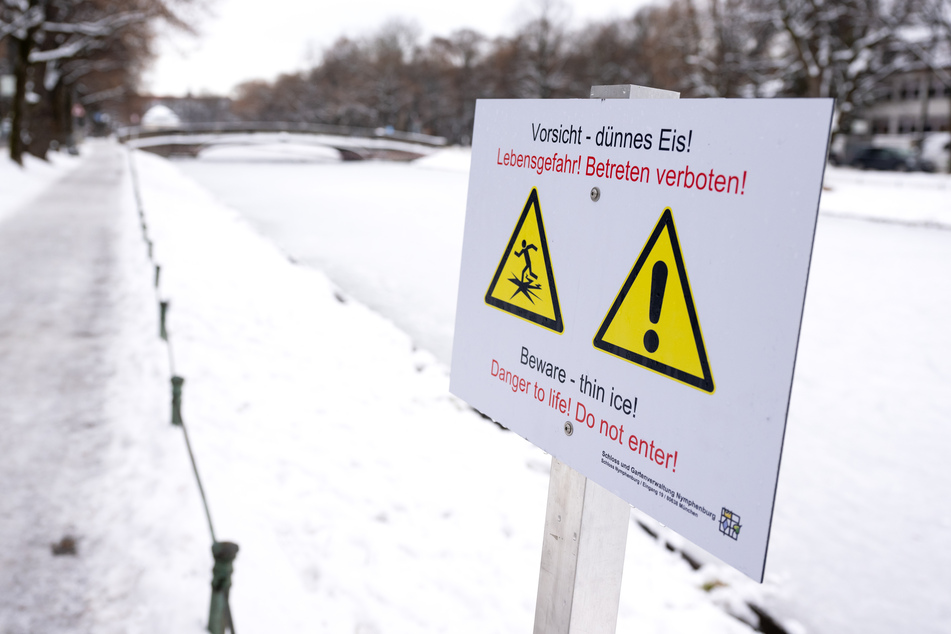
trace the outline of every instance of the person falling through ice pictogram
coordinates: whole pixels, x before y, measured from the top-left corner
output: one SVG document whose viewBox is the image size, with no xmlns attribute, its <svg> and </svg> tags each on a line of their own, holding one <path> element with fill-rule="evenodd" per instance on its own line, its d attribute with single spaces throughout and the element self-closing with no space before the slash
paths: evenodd
<svg viewBox="0 0 951 634">
<path fill-rule="evenodd" d="M 522 246 L 522 250 L 513 252 L 516 257 L 522 257 L 524 256 L 526 263 L 521 275 L 521 281 L 525 283 L 525 274 L 528 273 L 533 280 L 537 279 L 538 276 L 533 273 L 530 256 L 530 250 L 537 250 L 537 247 L 533 244 L 527 244 L 525 239 L 521 241 Z"/>
<path fill-rule="evenodd" d="M 534 303 L 533 296 L 538 297 L 531 291 L 541 289 L 541 285 L 533 282 L 539 278 L 532 270 L 530 251 L 539 249 L 533 244 L 529 244 L 524 239 L 521 241 L 522 249 L 513 251 L 513 255 L 517 257 L 524 257 L 525 261 L 525 266 L 521 273 L 521 278 L 517 279 L 513 277 L 509 279 L 517 287 L 512 296 L 514 298 L 517 294 L 522 293 L 530 302 Z M 529 279 L 526 281 L 526 273 Z"/>
</svg>

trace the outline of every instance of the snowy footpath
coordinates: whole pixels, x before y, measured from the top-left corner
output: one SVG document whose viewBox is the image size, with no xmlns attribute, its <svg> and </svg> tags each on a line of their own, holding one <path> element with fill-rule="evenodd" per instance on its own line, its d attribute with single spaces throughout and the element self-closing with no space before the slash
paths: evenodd
<svg viewBox="0 0 951 634">
<path fill-rule="evenodd" d="M 167 373 L 156 339 L 144 250 L 134 240 L 136 230 L 125 152 L 113 145 L 96 144 L 80 159 L 2 171 L 0 238 L 0 447 L 0 633 L 13 634 L 44 632 L 200 632 L 210 568 L 209 542 L 202 534 L 201 512 L 179 434 L 168 423 Z"/>
</svg>

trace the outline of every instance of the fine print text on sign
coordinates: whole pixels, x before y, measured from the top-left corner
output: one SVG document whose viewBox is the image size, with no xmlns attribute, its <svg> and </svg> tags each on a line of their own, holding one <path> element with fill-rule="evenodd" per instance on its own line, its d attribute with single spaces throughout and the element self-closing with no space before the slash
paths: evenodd
<svg viewBox="0 0 951 634">
<path fill-rule="evenodd" d="M 832 111 L 832 100 L 521 100 L 478 102 L 475 126 L 451 379 L 453 393 L 601 485 L 755 579 L 762 579 Z"/>
</svg>

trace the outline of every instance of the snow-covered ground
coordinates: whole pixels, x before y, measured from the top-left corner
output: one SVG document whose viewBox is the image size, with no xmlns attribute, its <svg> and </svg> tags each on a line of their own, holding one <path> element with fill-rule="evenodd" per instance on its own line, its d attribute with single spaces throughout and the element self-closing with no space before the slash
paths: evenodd
<svg viewBox="0 0 951 634">
<path fill-rule="evenodd" d="M 940 501 L 951 488 L 951 471 L 941 454 L 951 443 L 947 420 L 951 412 L 951 335 L 945 325 L 951 317 L 951 179 L 945 175 L 885 174 L 830 168 L 826 177 L 767 569 L 767 601 L 775 612 L 818 633 L 951 632 L 951 595 L 947 582 L 951 553 L 944 545 L 951 534 L 951 510 Z M 444 365 L 449 359 L 467 180 L 466 153 L 455 150 L 422 159 L 417 165 L 340 163 L 329 159 L 291 165 L 246 155 L 237 163 L 224 147 L 199 160 L 177 162 L 177 166 L 236 209 L 292 259 L 326 272 L 337 286 L 390 319 Z M 622 617 L 650 601 L 626 584 Z M 630 559 L 625 584 L 652 576 L 641 559 Z M 742 580 L 730 578 L 731 592 L 762 592 Z M 655 629 L 681 631 L 664 613 Z M 537 562 L 537 552 L 527 547 L 524 562 Z M 540 515 L 525 521 L 540 524 Z"/>
<path fill-rule="evenodd" d="M 25 155 L 22 167 L 7 158 L 5 154 L 0 154 L 0 220 L 42 193 L 51 183 L 79 165 L 82 160 L 78 157 L 52 151 L 48 156 L 49 161 L 43 161 L 30 155 Z"/>
<path fill-rule="evenodd" d="M 240 216 L 180 174 L 176 166 L 147 154 L 135 153 L 146 217 L 162 272 L 162 294 L 172 302 L 170 324 L 176 370 L 185 377 L 184 413 L 207 491 L 218 537 L 240 543 L 232 599 L 236 623 L 242 631 L 415 632 L 522 632 L 531 631 L 547 488 L 548 457 L 515 435 L 498 429 L 448 394 L 447 367 L 386 320 L 351 298 L 314 268 L 294 265 Z M 681 557 L 632 524 L 619 630 L 737 632 L 750 631 L 724 608 L 753 619 L 743 600 L 763 601 L 761 588 L 734 584 L 741 576 L 718 565 L 694 571 Z M 358 196 L 349 209 L 368 226 L 372 214 L 391 215 L 394 208 L 370 209 Z M 388 176 L 382 185 L 403 195 L 395 178 Z M 351 242 L 353 254 L 379 258 Z M 364 178 L 384 178 L 370 163 Z M 702 588 L 717 581 L 728 585 L 707 592 Z M 390 235 L 405 235 L 395 221 Z M 402 262 L 388 265 L 398 273 Z"/>
<path fill-rule="evenodd" d="M 951 176 L 920 173 L 878 172 L 832 167 L 827 169 L 821 204 L 823 215 L 827 217 L 844 217 L 883 222 L 937 227 L 951 229 Z"/>
<path fill-rule="evenodd" d="M 162 266 L 159 295 L 171 302 L 169 325 L 175 371 L 185 377 L 184 412 L 219 538 L 239 542 L 232 595 L 235 623 L 242 632 L 300 631 L 401 632 L 522 632 L 531 631 L 547 485 L 548 456 L 481 418 L 447 394 L 447 377 L 467 179 L 467 153 L 451 149 L 413 164 L 339 163 L 324 153 L 298 152 L 290 161 L 231 147 L 201 160 L 172 163 L 137 151 L 134 155 L 155 262 Z M 617 632 L 749 632 L 730 612 L 754 620 L 744 602 L 768 605 L 790 629 L 820 633 L 951 632 L 951 593 L 948 589 L 951 472 L 943 455 L 950 441 L 951 285 L 950 181 L 947 177 L 827 171 L 765 584 L 760 586 L 714 561 L 694 572 L 677 551 L 683 540 L 662 530 L 657 541 L 631 521 Z M 158 339 L 152 271 L 129 194 L 127 220 L 116 233 L 119 290 L 108 413 L 120 430 L 98 477 L 73 506 L 95 508 L 98 551 L 80 551 L 101 574 L 92 606 L 113 620 L 99 631 L 199 631 L 207 609 L 210 541 L 193 488 L 181 435 L 168 424 L 168 359 Z M 31 199 L 26 178 L 8 179 L 0 164 L 1 206 Z M 128 559 L 107 558 L 111 542 L 127 543 Z M 182 174 L 200 179 L 212 194 Z"/>
</svg>

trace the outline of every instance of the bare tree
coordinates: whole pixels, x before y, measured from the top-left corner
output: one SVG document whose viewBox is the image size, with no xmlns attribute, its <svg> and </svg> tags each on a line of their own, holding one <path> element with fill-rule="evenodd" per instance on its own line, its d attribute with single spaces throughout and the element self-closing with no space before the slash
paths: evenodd
<svg viewBox="0 0 951 634">
<path fill-rule="evenodd" d="M 395 21 L 366 38 L 338 40 L 309 73 L 283 77 L 274 83 L 248 83 L 241 88 L 237 106 L 243 115 L 374 127 L 383 126 L 441 134 L 456 142 L 469 140 L 476 98 L 586 97 L 591 84 L 633 83 L 680 91 L 686 96 L 709 97 L 824 96 L 837 98 L 840 128 L 847 131 L 853 111 L 873 100 L 877 86 L 893 73 L 906 70 L 930 54 L 934 68 L 941 66 L 933 45 L 920 40 L 920 33 L 935 33 L 928 42 L 951 38 L 948 16 L 950 0 L 676 0 L 645 6 L 626 19 L 590 24 L 578 30 L 569 29 L 565 7 L 557 0 L 536 0 L 515 35 L 490 40 L 472 31 L 461 31 L 420 44 L 414 25 Z"/>
<path fill-rule="evenodd" d="M 808 97 L 836 97 L 837 131 L 848 131 L 856 109 L 871 102 L 878 85 L 895 73 L 908 67 L 912 56 L 903 34 L 916 15 L 917 4 L 916 0 L 751 0 L 750 12 L 762 24 L 771 24 L 777 31 L 777 66 L 783 70 L 783 93 Z"/>
<path fill-rule="evenodd" d="M 421 30 L 416 23 L 391 18 L 366 44 L 371 62 L 369 70 L 371 75 L 372 95 L 371 103 L 377 112 L 377 119 L 380 125 L 405 130 L 411 128 L 412 113 L 408 106 L 413 101 L 411 83 L 412 74 L 409 70 L 417 50 Z"/>
<path fill-rule="evenodd" d="M 371 102 L 371 69 L 372 61 L 367 50 L 357 41 L 347 38 L 340 38 L 330 47 L 324 51 L 321 65 L 313 69 L 309 76 L 309 81 L 318 86 L 326 98 L 319 112 L 317 121 L 341 125 L 366 126 L 376 125 L 376 114 Z"/>
<path fill-rule="evenodd" d="M 519 89 L 518 97 L 535 98 L 548 98 L 563 95 L 568 82 L 564 70 L 567 47 L 568 31 L 566 25 L 571 11 L 563 0 L 535 0 L 530 8 L 533 16 L 519 30 L 514 39 L 518 56 L 516 70 Z"/>
<path fill-rule="evenodd" d="M 151 24 L 160 20 L 181 28 L 189 28 L 173 9 L 194 0 L 0 0 L 0 36 L 9 38 L 14 50 L 14 70 L 16 89 L 12 107 L 10 146 L 10 157 L 21 164 L 23 152 L 29 150 L 43 157 L 47 144 L 31 142 L 37 131 L 51 129 L 58 134 L 72 121 L 61 111 L 69 106 L 69 99 L 63 97 L 81 78 L 97 72 L 101 79 L 110 76 L 128 78 L 151 53 L 150 45 L 154 35 Z M 50 126 L 29 126 L 29 114 L 46 121 Z"/>
<path fill-rule="evenodd" d="M 568 91 L 572 96 L 586 97 L 592 85 L 638 84 L 647 86 L 655 84 L 650 72 L 647 52 L 643 45 L 641 25 L 635 16 L 626 19 L 610 22 L 589 24 L 570 39 L 570 46 L 564 68 L 570 83 Z"/>
<path fill-rule="evenodd" d="M 691 15 L 696 23 L 694 31 L 698 40 L 697 48 L 685 59 L 690 69 L 689 80 L 691 92 L 699 96 L 731 98 L 736 97 L 770 97 L 781 87 L 775 79 L 780 70 L 771 48 L 778 30 L 772 21 L 756 19 L 751 13 L 748 0 L 708 0 Z"/>
</svg>

